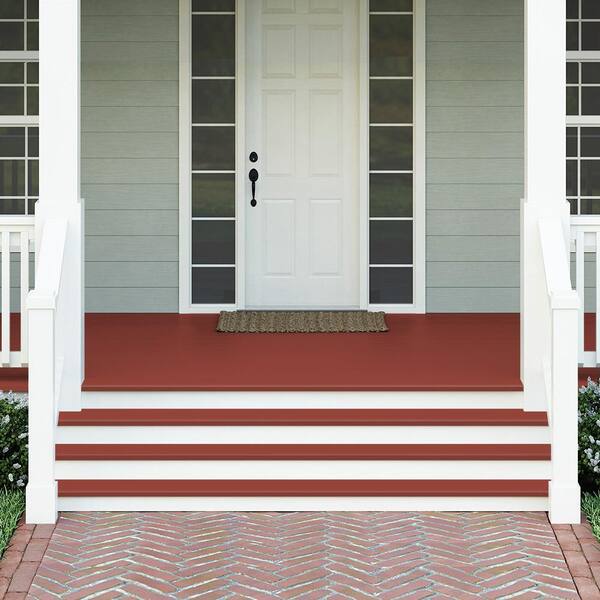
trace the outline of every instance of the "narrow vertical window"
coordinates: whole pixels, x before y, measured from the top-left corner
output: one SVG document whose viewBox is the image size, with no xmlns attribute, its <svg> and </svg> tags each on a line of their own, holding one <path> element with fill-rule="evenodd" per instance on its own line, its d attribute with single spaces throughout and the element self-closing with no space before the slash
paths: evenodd
<svg viewBox="0 0 600 600">
<path fill-rule="evenodd" d="M 235 276 L 236 270 L 235 152 L 236 117 L 235 110 L 236 47 L 235 30 L 235 0 L 192 0 L 192 71 L 191 92 L 192 114 L 191 233 L 192 305 L 236 304 Z"/>
<path fill-rule="evenodd" d="M 411 305 L 414 301 L 414 113 L 414 23 L 413 0 L 370 0 L 369 13 L 369 300 L 371 304 Z"/>
</svg>

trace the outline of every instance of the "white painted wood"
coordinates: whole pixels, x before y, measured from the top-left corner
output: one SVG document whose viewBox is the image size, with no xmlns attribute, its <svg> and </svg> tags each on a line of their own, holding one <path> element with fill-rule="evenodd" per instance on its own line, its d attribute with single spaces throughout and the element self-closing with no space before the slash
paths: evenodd
<svg viewBox="0 0 600 600">
<path fill-rule="evenodd" d="M 328 8 L 320 1 L 297 0 L 289 10 L 276 10 L 277 3 L 266 5 L 256 2 L 247 4 L 246 65 L 246 150 L 258 152 L 257 207 L 246 209 L 246 303 L 249 307 L 266 308 L 359 307 L 358 114 L 358 0 L 339 2 Z M 250 184 L 246 182 L 246 203 L 251 199 Z"/>
<path fill-rule="evenodd" d="M 20 362 L 23 365 L 28 363 L 28 322 L 27 299 L 30 284 L 29 281 L 30 239 L 33 232 L 33 227 L 31 227 L 31 233 L 26 231 L 20 233 L 20 291 L 21 321 L 20 325 L 21 331 L 21 337 Z"/>
<path fill-rule="evenodd" d="M 40 88 L 45 90 L 40 96 L 40 199 L 36 207 L 36 245 L 39 249 L 46 222 L 58 217 L 67 219 L 66 245 L 57 318 L 57 335 L 61 336 L 61 343 L 64 354 L 61 407 L 76 411 L 80 406 L 84 365 L 83 356 L 83 281 L 84 257 L 83 244 L 84 232 L 83 207 L 80 188 L 80 0 L 40 0 Z M 60 266 L 52 265 L 53 271 Z"/>
<path fill-rule="evenodd" d="M 57 428 L 57 443 L 73 444 L 84 443 L 92 444 L 111 443 L 151 444 L 188 443 L 227 444 L 371 444 L 392 444 L 397 443 L 420 444 L 474 444 L 545 444 L 550 442 L 550 431 L 548 427 L 536 426 L 496 426 L 492 427 L 474 426 L 411 426 L 407 427 L 385 426 L 229 426 L 197 427 L 193 426 L 163 427 L 91 427 L 70 426 Z"/>
<path fill-rule="evenodd" d="M 484 480 L 489 479 L 492 471 L 494 479 L 521 480 L 548 480 L 552 473 L 551 461 L 417 461 L 359 461 L 355 460 L 333 461 L 166 461 L 141 460 L 137 461 L 56 461 L 55 475 L 58 480 L 89 480 L 100 479 L 133 480 L 204 480 L 239 479 L 260 480 L 266 479 L 287 480 L 345 480 L 438 480 Z"/>
<path fill-rule="evenodd" d="M 0 367 L 21 367 L 26 366 L 28 361 L 27 350 L 27 327 L 28 315 L 26 309 L 26 298 L 29 291 L 29 253 L 32 248 L 34 225 L 34 220 L 32 216 L 2 215 L 0 219 L 0 244 L 2 267 L 2 289 L 0 311 L 1 309 L 2 333 L 0 356 Z M 10 349 L 11 326 L 10 319 L 11 312 L 15 312 L 11 302 L 11 280 L 14 286 L 14 281 L 18 279 L 21 319 L 21 350 Z M 11 253 L 18 255 L 18 262 L 11 264 Z M 15 273 L 11 274 L 11 269 L 18 269 L 19 275 L 17 279 Z"/>
<path fill-rule="evenodd" d="M 525 409 L 530 410 L 546 410 L 546 401 L 541 383 L 543 377 L 541 359 L 549 354 L 549 322 L 544 270 L 540 247 L 538 222 L 542 215 L 557 217 L 562 220 L 565 234 L 568 230 L 569 209 L 563 195 L 566 186 L 565 163 L 566 152 L 565 129 L 566 102 L 565 97 L 566 76 L 565 69 L 566 42 L 565 35 L 566 6 L 564 0 L 525 0 L 525 161 L 526 165 L 525 198 L 522 208 L 521 242 L 521 369 L 525 392 Z"/>
<path fill-rule="evenodd" d="M 552 523 L 578 523 L 580 519 L 580 490 L 578 482 L 578 403 L 577 391 L 578 369 L 578 321 L 580 317 L 580 298 L 571 286 L 569 265 L 570 259 L 564 232 L 564 222 L 559 217 L 540 219 L 539 232 L 546 279 L 547 302 L 550 316 L 549 328 L 550 332 L 549 351 L 542 358 L 550 367 L 550 396 L 548 402 L 551 419 L 552 453 L 552 476 L 549 487 L 550 503 L 550 519 Z"/>
<path fill-rule="evenodd" d="M 191 312 L 191 225 L 191 180 L 192 164 L 191 134 L 192 112 L 191 85 L 192 80 L 191 51 L 191 0 L 180 0 L 179 5 L 179 233 L 179 305 L 180 313 Z"/>
<path fill-rule="evenodd" d="M 250 409 L 267 408 L 305 408 L 361 408 L 366 409 L 419 408 L 424 409 L 447 408 L 522 408 L 523 400 L 523 392 L 268 392 L 114 392 L 82 392 L 82 408 L 163 408 L 167 409 L 188 408 L 210 408 L 221 409 L 244 408 Z"/>
<path fill-rule="evenodd" d="M 414 45 L 413 109 L 414 113 L 413 140 L 413 188 L 414 254 L 413 258 L 414 280 L 414 312 L 421 313 L 426 313 L 426 230 L 427 226 L 426 211 L 426 183 L 427 179 L 426 146 L 426 81 L 427 77 L 426 48 L 426 0 L 415 0 L 413 9 Z"/>
<path fill-rule="evenodd" d="M 38 254 L 39 270 L 35 288 L 28 296 L 30 361 L 29 372 L 29 479 L 26 491 L 26 503 L 27 519 L 29 523 L 54 523 L 57 516 L 57 489 L 54 474 L 54 447 L 55 429 L 60 402 L 56 383 L 61 379 L 64 347 L 59 343 L 66 338 L 59 335 L 57 324 L 57 310 L 59 306 L 68 222 L 66 218 L 46 219 Z"/>
<path fill-rule="evenodd" d="M 56 416 L 60 409 L 76 410 L 80 407 L 81 387 L 83 376 L 83 212 L 80 198 L 79 101 L 80 55 L 79 32 L 79 0 L 67 0 L 57 3 L 50 0 L 40 0 L 40 84 L 45 90 L 40 99 L 40 198 L 36 212 L 36 264 L 38 268 L 35 289 L 28 295 L 27 308 L 30 314 L 29 341 L 30 358 L 29 373 L 29 482 L 26 490 L 27 520 L 31 523 L 54 523 L 57 515 L 57 490 L 54 475 L 54 439 Z"/>
<path fill-rule="evenodd" d="M 10 339 L 11 335 L 10 318 L 11 314 L 10 293 L 10 231 L 0 231 L 1 241 L 1 251 L 2 279 L 1 302 L 2 311 L 1 320 L 2 325 L 1 348 L 1 358 L 3 366 L 8 366 L 10 363 Z"/>
<path fill-rule="evenodd" d="M 600 306 L 600 271 L 598 258 L 600 257 L 600 221 L 596 215 L 587 215 L 585 216 L 575 216 L 571 217 L 570 236 L 570 251 L 575 254 L 575 274 L 576 288 L 579 299 L 578 330 L 578 361 L 581 366 L 588 367 L 597 367 L 600 363 L 600 338 L 597 337 L 596 346 L 593 351 L 585 351 L 584 323 L 585 315 L 585 277 L 591 278 L 596 296 L 596 315 Z M 590 263 L 586 264 L 586 258 L 593 254 L 595 266 Z M 600 320 L 596 319 L 596 336 L 600 331 Z"/>
<path fill-rule="evenodd" d="M 70 512 L 75 511 L 243 511 L 287 512 L 294 511 L 453 511 L 491 511 L 495 512 L 514 511 L 548 511 L 548 498 L 539 497 L 377 497 L 346 498 L 342 497 L 218 497 L 211 498 L 169 497 L 140 498 L 136 497 L 67 497 L 59 499 L 58 507 L 60 511 Z"/>
</svg>

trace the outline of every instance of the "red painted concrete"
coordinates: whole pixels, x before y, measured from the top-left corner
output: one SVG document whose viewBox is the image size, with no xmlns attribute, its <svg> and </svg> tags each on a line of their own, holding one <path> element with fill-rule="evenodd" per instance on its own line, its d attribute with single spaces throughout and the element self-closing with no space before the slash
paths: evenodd
<svg viewBox="0 0 600 600">
<path fill-rule="evenodd" d="M 362 444 L 351 445 L 345 444 L 191 444 L 56 444 L 56 460 L 74 461 L 97 460 L 393 460 L 550 460 L 551 448 L 549 444 L 385 444 L 378 445 Z"/>
<path fill-rule="evenodd" d="M 137 314 L 88 314 L 86 320 L 86 371 L 85 390 L 225 390 L 273 390 L 408 391 L 435 390 L 514 391 L 522 389 L 519 372 L 519 314 L 444 314 L 388 316 L 389 333 L 343 334 L 227 334 L 215 332 L 217 315 Z"/>
<path fill-rule="evenodd" d="M 337 409 L 85 409 L 79 412 L 60 412 L 59 426 L 270 426 L 347 426 L 351 425 L 384 426 L 547 426 L 547 416 L 545 412 L 527 412 L 517 409 L 346 409 L 341 407 Z"/>
<path fill-rule="evenodd" d="M 186 480 L 66 480 L 58 482 L 58 495 L 62 497 L 114 497 L 118 496 L 137 497 L 159 496 L 182 497 L 214 497 L 275 496 L 394 497 L 427 496 L 440 497 L 444 496 L 461 497 L 472 496 L 489 497 L 546 497 L 549 482 L 536 480 L 431 480 L 425 481 L 401 480 L 203 480 L 190 481 Z"/>
</svg>

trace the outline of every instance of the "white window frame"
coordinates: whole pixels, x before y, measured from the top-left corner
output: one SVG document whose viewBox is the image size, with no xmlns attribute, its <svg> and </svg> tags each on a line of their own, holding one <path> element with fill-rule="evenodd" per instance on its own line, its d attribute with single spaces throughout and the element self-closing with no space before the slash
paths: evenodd
<svg viewBox="0 0 600 600">
<path fill-rule="evenodd" d="M 359 154 L 360 282 L 360 309 L 383 310 L 389 313 L 424 313 L 426 309 L 426 220 L 425 200 L 426 186 L 425 126 L 426 104 L 425 24 L 426 0 L 414 0 L 413 15 L 414 54 L 413 103 L 414 116 L 413 147 L 414 174 L 413 181 L 413 304 L 369 304 L 369 80 L 368 76 L 369 30 L 369 0 L 359 0 L 360 21 L 359 26 L 359 75 L 360 79 L 359 100 L 359 130 L 360 150 Z M 213 313 L 223 310 L 245 309 L 245 273 L 246 267 L 245 244 L 246 188 L 245 171 L 238 166 L 246 164 L 245 124 L 246 101 L 245 56 L 246 0 L 236 0 L 236 218 L 236 304 L 191 304 L 192 267 L 191 262 L 191 161 L 191 114 L 192 110 L 191 87 L 192 76 L 191 65 L 191 0 L 179 0 L 180 57 L 179 84 L 180 95 L 179 128 L 179 307 L 180 313 L 192 314 Z"/>
<path fill-rule="evenodd" d="M 32 116 L 24 114 L 24 115 L 0 115 L 0 127 L 23 127 L 25 130 L 25 157 L 9 157 L 3 158 L 3 160 L 10 160 L 13 158 L 16 160 L 24 160 L 26 164 L 25 179 L 25 211 L 28 212 L 29 196 L 29 188 L 28 165 L 29 160 L 28 139 L 28 127 L 39 127 L 39 115 Z M 26 63 L 31 62 L 35 62 L 39 64 L 39 51 L 32 51 L 24 50 L 22 51 L 0 51 L 0 62 Z M 39 19 L 28 19 L 27 10 L 29 5 L 25 0 L 24 5 L 24 47 L 28 45 L 27 41 L 28 30 L 27 23 L 39 21 Z M 24 92 L 24 113 L 28 112 L 27 111 L 28 76 L 27 69 L 24 68 L 25 79 L 23 84 Z M 21 215 L 16 215 L 29 222 L 33 223 L 34 215 L 30 214 Z M 14 218 L 14 214 L 0 215 L 0 219 L 7 217 Z M 4 19 L 3 23 L 12 19 Z M 11 21 L 21 22 L 20 19 Z M 0 84 L 0 94 L 2 87 Z M 39 90 L 39 82 L 37 86 Z"/>
</svg>

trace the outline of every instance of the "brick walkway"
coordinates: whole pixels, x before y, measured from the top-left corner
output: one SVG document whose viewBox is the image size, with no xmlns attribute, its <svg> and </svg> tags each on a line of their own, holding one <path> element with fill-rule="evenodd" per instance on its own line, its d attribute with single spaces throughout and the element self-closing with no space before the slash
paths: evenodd
<svg viewBox="0 0 600 600">
<path fill-rule="evenodd" d="M 544 513 L 463 513 L 459 514 L 401 513 L 73 513 L 61 516 L 29 592 L 28 598 L 62 598 L 72 600 L 83 598 L 187 598 L 316 599 L 325 598 L 438 599 L 555 598 L 579 598 L 552 529 Z"/>
</svg>

